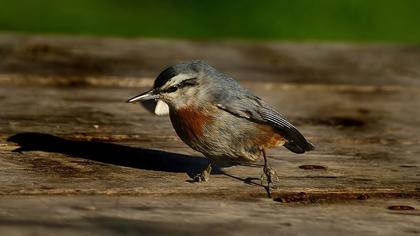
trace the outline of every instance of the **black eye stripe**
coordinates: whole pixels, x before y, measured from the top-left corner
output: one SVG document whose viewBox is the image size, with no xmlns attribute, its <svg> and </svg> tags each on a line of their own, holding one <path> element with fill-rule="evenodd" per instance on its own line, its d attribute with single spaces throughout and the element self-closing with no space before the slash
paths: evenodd
<svg viewBox="0 0 420 236">
<path fill-rule="evenodd" d="M 196 80 L 198 78 L 192 78 L 183 81 L 176 85 L 172 86 L 169 87 L 163 90 L 160 91 L 162 92 L 171 93 L 176 91 L 180 88 L 188 87 L 189 86 L 193 86 L 198 84 Z"/>
<path fill-rule="evenodd" d="M 192 79 L 188 79 L 183 81 L 176 86 L 179 88 L 190 86 L 193 86 L 198 84 L 196 80 L 198 79 L 196 78 L 190 78 Z"/>
</svg>

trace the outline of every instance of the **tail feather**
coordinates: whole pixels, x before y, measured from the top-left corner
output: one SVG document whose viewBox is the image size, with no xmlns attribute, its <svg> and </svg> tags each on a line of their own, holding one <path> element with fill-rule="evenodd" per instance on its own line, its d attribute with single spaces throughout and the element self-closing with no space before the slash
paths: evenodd
<svg viewBox="0 0 420 236">
<path fill-rule="evenodd" d="M 291 151 L 295 153 L 300 154 L 307 152 L 305 151 L 310 151 L 315 149 L 315 148 L 310 142 L 306 142 L 306 145 L 303 147 L 293 142 L 288 142 L 290 143 L 287 143 L 283 146 L 285 147 Z"/>
</svg>

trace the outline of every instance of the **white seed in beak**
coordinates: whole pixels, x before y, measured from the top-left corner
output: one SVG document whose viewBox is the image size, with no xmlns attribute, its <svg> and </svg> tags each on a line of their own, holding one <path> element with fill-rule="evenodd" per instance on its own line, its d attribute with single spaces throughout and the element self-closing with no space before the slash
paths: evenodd
<svg viewBox="0 0 420 236">
<path fill-rule="evenodd" d="M 159 116 L 161 116 L 168 115 L 169 113 L 169 107 L 166 103 L 161 100 L 157 100 L 157 102 L 154 113 Z"/>
</svg>

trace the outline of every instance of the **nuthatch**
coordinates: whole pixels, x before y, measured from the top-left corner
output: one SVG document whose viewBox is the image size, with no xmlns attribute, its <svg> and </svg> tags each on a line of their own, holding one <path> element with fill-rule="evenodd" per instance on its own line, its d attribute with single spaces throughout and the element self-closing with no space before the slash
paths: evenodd
<svg viewBox="0 0 420 236">
<path fill-rule="evenodd" d="M 254 161 L 260 158 L 264 159 L 263 175 L 267 177 L 268 189 L 275 173 L 268 165 L 265 149 L 274 147 L 283 146 L 295 153 L 303 153 L 314 149 L 313 145 L 305 139 L 301 133 L 279 113 L 272 108 L 265 102 L 240 85 L 237 81 L 201 61 L 192 61 L 174 65 L 161 72 L 155 81 L 152 89 L 128 100 L 130 103 L 154 99 L 165 102 L 169 107 L 169 113 L 172 124 L 176 132 L 183 142 L 209 159 L 209 166 L 193 179 L 199 182 L 208 180 L 213 163 L 217 161 L 231 161 L 235 162 Z"/>
</svg>

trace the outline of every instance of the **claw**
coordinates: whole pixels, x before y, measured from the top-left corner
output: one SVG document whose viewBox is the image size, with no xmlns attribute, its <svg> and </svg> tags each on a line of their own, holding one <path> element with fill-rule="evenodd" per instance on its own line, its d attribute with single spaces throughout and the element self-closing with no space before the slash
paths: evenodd
<svg viewBox="0 0 420 236">
<path fill-rule="evenodd" d="M 273 177 L 275 177 L 275 179 L 278 183 L 279 179 L 276 173 L 273 169 L 268 166 L 268 162 L 265 150 L 264 148 L 261 148 L 261 150 L 264 160 L 263 174 L 261 176 L 261 186 L 262 184 L 267 192 L 269 198 L 271 198 L 271 191 L 272 187 L 271 185 L 273 182 Z M 267 180 L 267 184 L 265 187 L 264 182 L 266 180 Z"/>
<path fill-rule="evenodd" d="M 210 175 L 207 171 L 203 171 L 203 172 L 193 177 L 193 181 L 196 182 L 200 183 L 201 182 L 207 182 L 209 179 L 209 175 Z"/>
<path fill-rule="evenodd" d="M 275 170 L 269 167 L 266 167 L 266 165 L 263 169 L 263 173 L 262 173 L 260 178 L 262 185 L 265 179 L 269 183 L 278 182 L 279 180 L 279 178 Z M 273 180 L 273 178 L 275 178 L 274 182 Z"/>
<path fill-rule="evenodd" d="M 207 182 L 209 179 L 211 173 L 212 167 L 213 162 L 212 164 L 212 162 L 210 163 L 209 164 L 206 169 L 205 169 L 199 174 L 193 177 L 193 182 L 199 182 L 197 183 L 203 182 Z"/>
<path fill-rule="evenodd" d="M 279 178 L 276 172 L 272 168 L 265 166 L 264 165 L 263 172 L 260 177 L 261 183 L 261 185 L 263 185 L 267 192 L 269 198 L 271 198 L 271 193 L 273 181 L 274 178 L 275 182 L 279 182 Z M 265 186 L 264 182 L 267 181 L 267 183 Z"/>
</svg>

